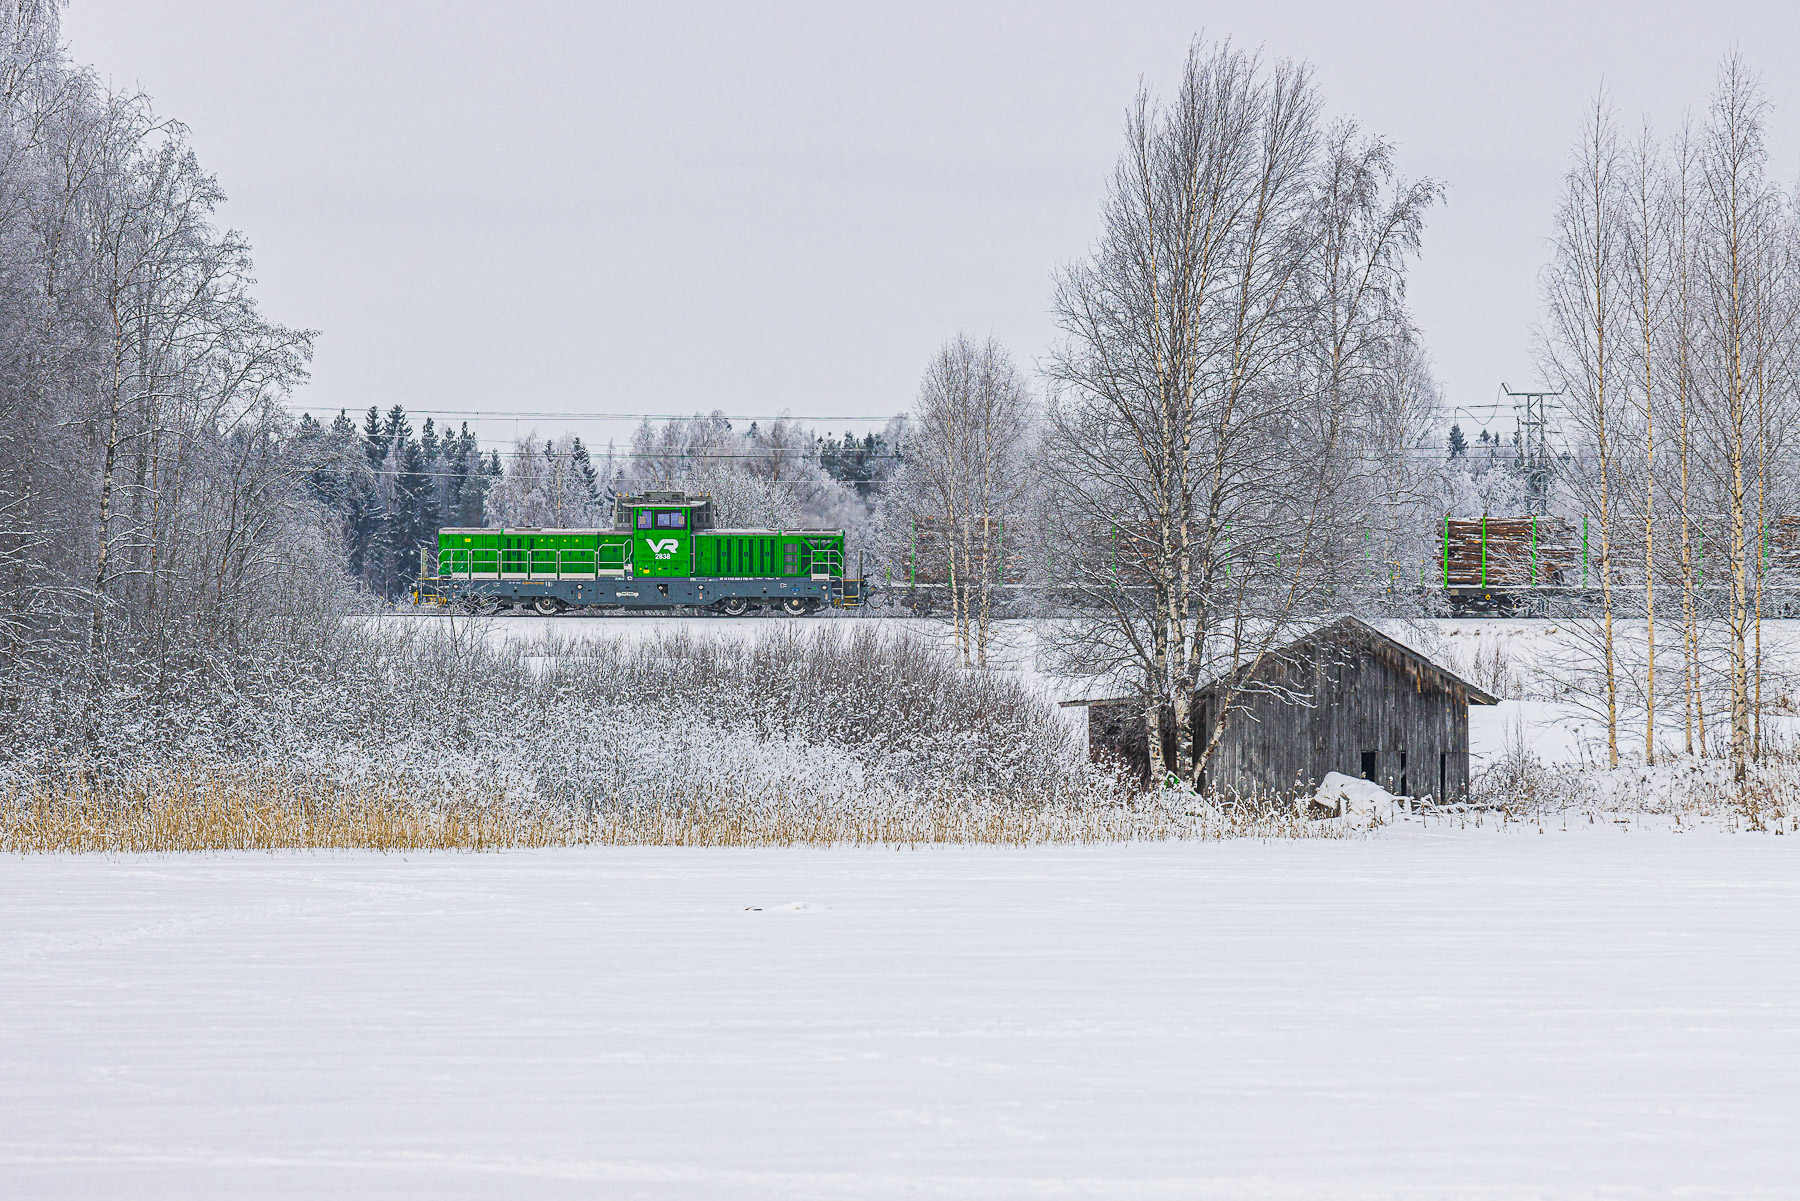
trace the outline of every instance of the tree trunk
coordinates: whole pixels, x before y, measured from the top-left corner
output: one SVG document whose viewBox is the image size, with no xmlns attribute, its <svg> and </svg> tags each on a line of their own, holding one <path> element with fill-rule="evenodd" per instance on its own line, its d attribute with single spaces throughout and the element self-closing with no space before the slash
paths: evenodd
<svg viewBox="0 0 1800 1201">
<path fill-rule="evenodd" d="M 1600 560 L 1603 618 L 1603 650 L 1609 766 L 1616 768 L 1619 764 L 1618 731 L 1618 695 L 1612 598 L 1609 477 L 1611 462 L 1607 439 L 1606 409 L 1605 330 L 1603 317 L 1597 325 L 1598 369 L 1596 400 L 1600 476 L 1599 487 Z"/>
<path fill-rule="evenodd" d="M 97 658 L 103 646 L 109 547 L 109 530 L 123 402 L 123 368 L 124 340 L 116 290 L 109 297 L 109 309 L 112 319 L 114 338 L 112 379 L 97 523 L 97 549 L 90 644 L 90 653 Z"/>
<path fill-rule="evenodd" d="M 1679 501 L 1681 526 L 1680 559 L 1682 586 L 1684 722 L 1685 750 L 1688 756 L 1705 756 L 1703 714 L 1700 710 L 1700 676 L 1698 624 L 1694 577 L 1695 566 L 1692 543 L 1691 493 L 1689 456 L 1690 418 L 1687 351 L 1686 270 L 1683 266 L 1683 312 L 1677 370 L 1679 429 Z"/>
<path fill-rule="evenodd" d="M 993 584 L 992 573 L 995 569 L 993 557 L 991 518 L 984 518 L 983 527 L 981 581 L 979 591 L 979 621 L 976 639 L 979 666 L 985 669 L 988 665 L 987 651 L 990 632 L 990 598 Z"/>
<path fill-rule="evenodd" d="M 1758 428 L 1757 449 L 1757 520 L 1755 550 L 1755 583 L 1753 625 L 1754 635 L 1751 711 L 1752 724 L 1750 756 L 1753 761 L 1760 762 L 1762 757 L 1761 727 L 1763 670 L 1762 630 L 1767 518 L 1767 426 L 1764 322 L 1768 299 L 1760 295 L 1757 311 L 1756 379 Z"/>
<path fill-rule="evenodd" d="M 1747 546 L 1747 488 L 1744 471 L 1744 431 L 1745 407 L 1741 346 L 1734 345 L 1729 420 L 1728 456 L 1731 480 L 1729 497 L 1731 594 L 1729 608 L 1731 761 L 1734 781 L 1743 782 L 1747 776 L 1750 733 L 1747 642 L 1749 606 Z"/>
<path fill-rule="evenodd" d="M 1651 255 L 1655 232 L 1648 216 L 1648 195 L 1640 194 L 1643 216 L 1640 232 L 1640 318 L 1643 345 L 1645 440 L 1644 519 L 1645 553 L 1645 601 L 1647 644 L 1646 714 L 1645 725 L 1645 764 L 1655 764 L 1656 703 L 1656 650 L 1654 493 L 1655 489 L 1654 352 L 1653 286 L 1651 271 Z"/>
</svg>

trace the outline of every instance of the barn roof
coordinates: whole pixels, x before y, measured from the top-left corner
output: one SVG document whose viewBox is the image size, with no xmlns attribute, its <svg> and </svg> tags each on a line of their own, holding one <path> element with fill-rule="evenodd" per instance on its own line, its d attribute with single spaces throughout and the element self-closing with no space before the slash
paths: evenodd
<svg viewBox="0 0 1800 1201">
<path fill-rule="evenodd" d="M 1327 622 L 1271 651 L 1271 655 L 1302 657 L 1330 646 L 1356 643 L 1403 670 L 1418 673 L 1447 690 L 1464 689 L 1472 704 L 1497 705 L 1500 699 L 1478 687 L 1419 651 L 1385 634 L 1356 616 L 1345 615 Z M 1215 686 L 1222 681 L 1215 680 L 1203 685 L 1203 689 Z"/>
<path fill-rule="evenodd" d="M 1497 705 L 1499 698 L 1476 686 L 1422 653 L 1390 637 L 1358 617 L 1345 615 L 1318 623 L 1306 632 L 1270 649 L 1264 661 L 1277 657 L 1292 659 L 1319 653 L 1329 647 L 1341 647 L 1347 642 L 1356 644 L 1393 666 L 1429 681 L 1447 691 L 1463 690 L 1471 704 Z M 1128 696 L 1075 699 L 1062 702 L 1063 708 L 1141 699 Z M 1206 692 L 1222 684 L 1227 677 L 1222 673 L 1202 683 L 1196 692 Z M 1247 672 L 1250 665 L 1244 665 L 1238 672 Z"/>
</svg>

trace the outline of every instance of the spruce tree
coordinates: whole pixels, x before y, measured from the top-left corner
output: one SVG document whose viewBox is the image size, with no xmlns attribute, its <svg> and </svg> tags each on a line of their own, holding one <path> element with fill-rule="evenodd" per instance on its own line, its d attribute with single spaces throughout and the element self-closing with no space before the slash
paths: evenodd
<svg viewBox="0 0 1800 1201">
<path fill-rule="evenodd" d="M 477 528 L 487 525 L 485 500 L 489 482 L 476 439 L 465 422 L 458 439 L 457 456 L 460 474 L 456 496 L 455 521 L 458 526 Z"/>
<path fill-rule="evenodd" d="M 598 476 L 591 460 L 591 456 L 579 437 L 575 437 L 572 442 L 571 455 L 576 487 L 585 507 L 580 519 L 581 525 L 597 524 L 601 501 Z"/>
<path fill-rule="evenodd" d="M 418 547 L 422 543 L 425 515 L 435 507 L 428 496 L 431 481 L 426 473 L 421 446 L 412 438 L 410 425 L 401 406 L 396 405 L 390 412 L 384 433 L 391 432 L 392 444 L 385 465 L 387 476 L 382 494 L 385 498 L 381 544 L 383 551 L 378 588 L 387 595 L 395 596 L 418 571 Z"/>
<path fill-rule="evenodd" d="M 383 526 L 379 487 L 381 479 L 380 473 L 387 453 L 379 410 L 372 405 L 365 416 L 361 433 L 361 450 L 366 468 L 349 492 L 346 519 L 346 531 L 349 543 L 351 573 L 367 587 L 380 590 L 381 535 Z M 346 414 L 340 414 L 340 423 L 349 424 Z"/>
<path fill-rule="evenodd" d="M 377 407 L 371 406 L 364 418 L 363 433 L 368 462 L 372 470 L 379 470 L 387 455 L 388 441 L 384 436 L 381 416 Z"/>
</svg>

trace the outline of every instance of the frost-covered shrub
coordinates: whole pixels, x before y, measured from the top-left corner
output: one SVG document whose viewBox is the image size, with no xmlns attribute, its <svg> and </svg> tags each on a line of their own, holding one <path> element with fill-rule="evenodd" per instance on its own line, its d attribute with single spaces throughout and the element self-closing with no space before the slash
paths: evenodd
<svg viewBox="0 0 1800 1201">
<path fill-rule="evenodd" d="M 683 630 L 639 638 L 497 641 L 480 622 L 451 621 L 348 626 L 339 646 L 206 688 L 155 695 L 125 687 L 102 696 L 81 725 L 97 737 L 73 739 L 53 708 L 24 715 L 42 739 L 13 744 L 11 758 L 0 759 L 0 783 L 62 772 L 73 764 L 101 776 L 154 763 L 261 763 L 345 778 L 374 775 L 415 781 L 422 787 L 498 787 L 517 804 L 590 810 L 709 796 L 797 803 L 872 795 L 1034 804 L 1071 796 L 1111 797 L 1121 786 L 1084 763 L 1076 739 L 1049 702 L 1012 674 L 960 670 L 942 650 L 917 636 L 868 623 L 774 623 L 758 637 L 721 639 Z"/>
</svg>

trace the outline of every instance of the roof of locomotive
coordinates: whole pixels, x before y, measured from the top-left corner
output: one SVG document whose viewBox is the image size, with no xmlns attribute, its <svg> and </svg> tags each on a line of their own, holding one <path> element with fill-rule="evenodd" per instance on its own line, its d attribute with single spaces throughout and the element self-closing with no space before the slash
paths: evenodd
<svg viewBox="0 0 1800 1201">
<path fill-rule="evenodd" d="M 615 498 L 615 502 L 638 506 L 673 507 L 694 507 L 712 504 L 712 500 L 709 494 L 690 497 L 684 494 L 651 492 L 642 494 L 620 494 Z"/>
<path fill-rule="evenodd" d="M 735 528 L 712 528 L 695 531 L 697 536 L 714 535 L 790 535 L 794 534 L 807 535 L 840 535 L 844 533 L 842 528 L 784 527 L 780 528 L 768 527 L 739 527 Z"/>
<path fill-rule="evenodd" d="M 625 533 L 630 531 L 615 530 L 608 528 L 586 527 L 441 527 L 438 534 L 546 534 L 551 535 L 574 534 Z"/>
<path fill-rule="evenodd" d="M 443 527 L 438 530 L 439 535 L 509 534 L 562 535 L 615 534 L 629 534 L 635 532 L 629 529 L 590 527 Z M 843 528 L 801 527 L 790 528 L 744 527 L 740 528 L 712 528 L 690 531 L 698 536 L 713 535 L 843 535 Z"/>
</svg>

